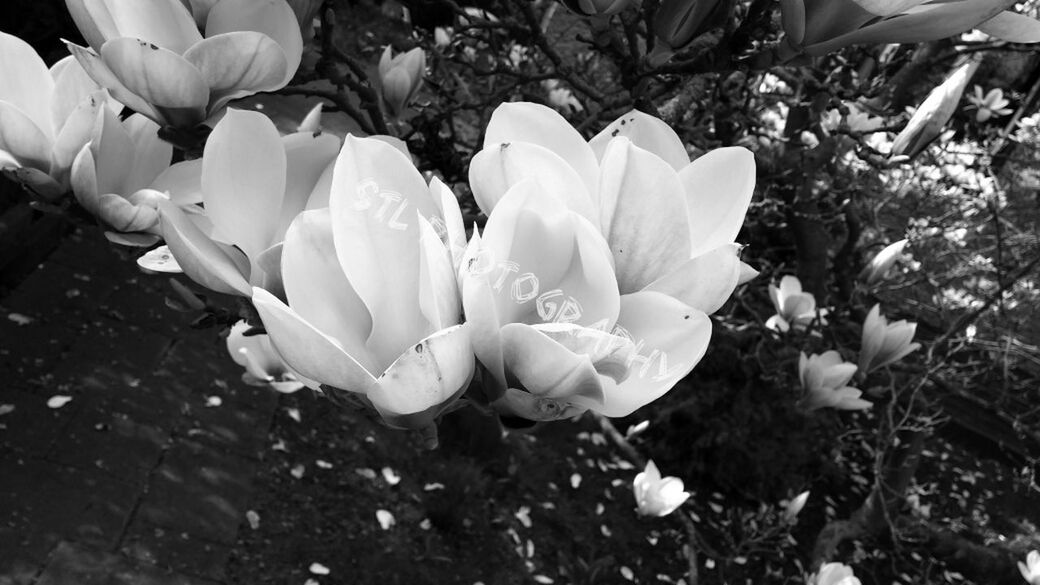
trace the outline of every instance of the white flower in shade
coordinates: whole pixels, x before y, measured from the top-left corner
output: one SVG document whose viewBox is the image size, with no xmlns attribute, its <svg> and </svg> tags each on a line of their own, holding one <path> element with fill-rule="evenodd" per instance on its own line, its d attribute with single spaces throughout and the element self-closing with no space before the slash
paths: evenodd
<svg viewBox="0 0 1040 585">
<path fill-rule="evenodd" d="M 303 47 L 299 24 L 293 9 L 283 0 L 228 0 L 191 2 L 191 7 L 206 11 L 203 36 L 190 8 L 180 0 L 65 0 L 72 17 L 90 48 L 67 43 L 71 52 L 91 77 L 122 103 L 163 126 L 194 127 L 220 111 L 229 101 L 257 93 L 282 88 L 291 80 L 301 61 Z"/>
<path fill-rule="evenodd" d="M 860 580 L 854 576 L 852 568 L 841 563 L 827 563 L 822 566 L 818 572 L 810 576 L 808 580 L 808 585 L 861 585 Z"/>
<path fill-rule="evenodd" d="M 254 284 L 281 294 L 280 245 L 291 222 L 303 210 L 328 206 L 332 164 L 339 147 L 339 139 L 330 135 L 302 132 L 280 137 L 273 123 L 262 113 L 230 109 L 208 138 L 202 159 L 175 164 L 167 171 L 161 185 L 152 188 L 168 191 L 173 201 L 159 201 L 162 235 L 185 274 L 201 285 L 217 292 L 251 297 Z M 182 207 L 173 202 L 202 201 L 206 207 L 204 213 L 195 205 Z"/>
<path fill-rule="evenodd" d="M 496 263 L 505 268 L 488 277 L 484 293 L 502 302 L 484 301 L 483 308 L 497 307 L 500 320 L 475 330 L 477 356 L 503 385 L 512 372 L 500 365 L 503 359 L 519 361 L 519 355 L 503 354 L 499 326 L 516 321 L 548 335 L 547 330 L 578 326 L 608 334 L 607 338 L 554 332 L 545 350 L 566 350 L 558 359 L 575 363 L 590 360 L 600 375 L 603 404 L 595 408 L 606 416 L 623 416 L 663 395 L 701 359 L 711 333 L 707 315 L 719 309 L 740 283 L 758 274 L 738 260 L 740 247 L 734 243 L 751 200 L 755 182 L 755 165 L 752 153 L 740 147 L 717 149 L 691 162 L 683 142 L 665 122 L 636 110 L 621 116 L 588 142 L 558 113 L 549 107 L 530 103 L 507 103 L 496 108 L 486 130 L 483 149 L 472 159 L 469 178 L 479 208 L 493 219 L 499 206 L 511 198 L 502 227 L 522 216 L 537 216 L 544 205 L 564 229 L 557 238 L 555 223 L 539 226 L 535 220 L 520 220 L 531 237 L 514 247 L 504 244 L 517 233 L 504 229 L 495 237 Z M 539 276 L 543 292 L 559 288 L 563 295 L 553 307 L 569 307 L 566 312 L 508 308 L 511 280 L 550 264 L 539 258 L 551 258 L 552 268 Z M 613 265 L 617 283 L 611 287 L 605 270 L 578 271 L 564 262 L 580 249 L 582 263 Z M 606 370 L 607 347 L 626 352 L 609 338 L 629 339 L 634 351 Z M 470 308 L 470 289 L 464 290 L 467 318 L 491 312 Z M 602 277 L 604 290 L 585 288 Z M 546 249 L 540 256 L 524 251 L 533 246 Z M 520 198 L 533 207 L 518 209 Z M 534 370 L 545 371 L 545 366 L 530 362 Z M 583 294 L 597 302 L 586 306 Z M 493 236 L 489 219 L 487 240 Z"/>
<path fill-rule="evenodd" d="M 434 420 L 468 388 L 475 367 L 469 324 L 459 325 L 462 318 L 452 249 L 466 238 L 456 196 L 438 179 L 428 184 L 406 155 L 384 140 L 348 136 L 333 168 L 328 205 L 303 211 L 288 226 L 279 257 L 284 298 L 258 286 L 252 287 L 252 299 L 274 347 L 290 367 L 302 375 L 374 407 L 389 426 L 434 431 Z"/>
<path fill-rule="evenodd" d="M 973 107 L 977 109 L 976 116 L 976 121 L 980 123 L 984 122 L 992 118 L 1005 116 L 1011 114 L 1013 110 L 1007 107 L 1010 102 L 1005 98 L 1002 90 L 998 88 L 994 88 L 984 94 L 982 89 L 979 85 L 975 85 L 973 94 L 966 97 Z"/>
<path fill-rule="evenodd" d="M 1017 564 L 1022 576 L 1029 585 L 1040 585 L 1040 551 L 1034 550 L 1027 555 L 1025 563 L 1019 561 Z"/>
<path fill-rule="evenodd" d="M 106 236 L 113 241 L 127 245 L 150 246 L 160 239 L 158 203 L 168 198 L 162 191 L 162 183 L 158 177 L 171 166 L 172 146 L 158 137 L 158 125 L 138 113 L 122 121 L 109 108 L 101 108 L 97 113 L 97 119 L 91 141 L 81 149 L 74 161 L 71 172 L 71 184 L 75 197 L 86 210 L 98 218 L 106 230 Z M 179 204 L 191 204 L 192 200 L 179 200 Z"/>
<path fill-rule="evenodd" d="M 856 102 L 845 102 L 848 108 L 848 112 L 845 118 L 845 122 L 850 131 L 866 133 L 875 132 L 884 125 L 884 120 L 871 114 Z"/>
<path fill-rule="evenodd" d="M 864 373 L 886 366 L 899 360 L 908 354 L 920 348 L 920 343 L 912 342 L 916 329 L 916 323 L 901 320 L 893 323 L 888 323 L 887 319 L 880 314 L 880 305 L 875 305 L 868 314 L 863 326 L 859 364 L 859 369 Z"/>
<path fill-rule="evenodd" d="M 244 321 L 239 321 L 231 329 L 226 341 L 228 351 L 233 360 L 246 370 L 242 377 L 245 383 L 256 386 L 268 386 L 279 392 L 286 393 L 296 392 L 307 385 L 292 372 L 274 349 L 267 334 L 260 334 L 247 336 L 243 334 L 251 327 Z M 316 389 L 318 384 L 311 383 Z"/>
<path fill-rule="evenodd" d="M 868 285 L 872 285 L 886 278 L 897 261 L 903 258 L 903 253 L 908 241 L 907 239 L 902 239 L 887 246 L 874 256 L 860 274 L 860 278 L 864 280 Z"/>
<path fill-rule="evenodd" d="M 784 518 L 788 523 L 792 523 L 796 522 L 798 516 L 804 507 L 810 495 L 810 491 L 804 491 L 788 502 L 787 501 L 784 507 Z"/>
<path fill-rule="evenodd" d="M 872 403 L 860 398 L 863 392 L 847 385 L 857 370 L 857 365 L 845 362 L 837 351 L 831 350 L 823 353 L 808 356 L 802 351 L 799 361 L 799 376 L 804 392 L 801 404 L 808 411 L 824 408 L 834 408 L 840 410 L 860 410 L 872 407 Z"/>
<path fill-rule="evenodd" d="M 691 495 L 684 490 L 684 485 L 681 479 L 671 476 L 662 478 L 657 467 L 651 459 L 647 464 L 644 471 L 637 474 L 633 481 L 633 491 L 637 507 L 637 511 L 640 515 L 662 517 L 671 513 L 684 503 Z"/>
<path fill-rule="evenodd" d="M 380 59 L 378 67 L 383 100 L 394 117 L 399 117 L 421 88 L 425 74 L 426 62 L 426 56 L 421 47 L 416 47 L 406 52 L 394 56 L 391 47 L 387 45 Z"/>
<path fill-rule="evenodd" d="M 775 331 L 786 332 L 792 329 L 803 330 L 819 317 L 819 325 L 827 325 L 824 317 L 827 313 L 826 309 L 817 310 L 815 297 L 811 293 L 803 291 L 799 278 L 789 275 L 781 278 L 779 286 L 768 284 L 769 295 L 777 312 L 766 321 L 766 327 Z"/>
<path fill-rule="evenodd" d="M 579 112 L 584 110 L 582 105 L 568 88 L 561 85 L 559 80 L 549 79 L 542 82 L 543 89 L 547 92 L 548 102 L 556 109 L 565 113 Z"/>
<path fill-rule="evenodd" d="M 64 58 L 49 69 L 31 46 L 17 37 L 0 31 L 0 147 L 0 169 L 44 199 L 55 199 L 68 191 L 70 169 L 77 154 L 91 138 L 98 112 L 108 107 L 117 112 L 121 107 L 89 77 L 71 56 Z"/>
</svg>

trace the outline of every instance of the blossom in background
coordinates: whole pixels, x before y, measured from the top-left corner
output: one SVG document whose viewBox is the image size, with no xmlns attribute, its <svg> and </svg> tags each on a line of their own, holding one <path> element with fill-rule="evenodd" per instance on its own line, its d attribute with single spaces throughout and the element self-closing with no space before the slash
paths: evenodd
<svg viewBox="0 0 1040 585">
<path fill-rule="evenodd" d="M 281 393 L 294 393 L 307 385 L 291 371 L 271 345 L 269 336 L 262 334 L 246 336 L 245 332 L 251 328 L 245 321 L 240 321 L 231 327 L 226 343 L 228 351 L 233 360 L 246 370 L 242 376 L 243 381 L 254 386 L 268 386 Z"/>
<path fill-rule="evenodd" d="M 30 45 L 17 37 L 0 32 L 0 147 L 0 168 L 42 198 L 54 199 L 68 191 L 70 169 L 78 151 L 90 140 L 98 111 L 109 107 L 116 111 L 122 107 L 110 99 L 105 91 L 90 79 L 71 56 L 61 60 L 48 70 L 44 62 Z"/>
<path fill-rule="evenodd" d="M 459 325 L 462 317 L 452 249 L 465 235 L 456 196 L 438 179 L 428 185 L 406 155 L 384 140 L 348 136 L 333 168 L 329 205 L 299 212 L 286 231 L 280 259 L 284 298 L 265 288 L 253 286 L 252 298 L 274 347 L 290 367 L 304 376 L 373 406 L 390 426 L 430 431 L 434 418 L 453 404 L 468 386 L 475 367 L 469 324 Z M 255 204 L 241 199 L 237 207 Z"/>
<path fill-rule="evenodd" d="M 914 112 L 904 128 L 893 141 L 891 152 L 894 156 L 903 155 L 913 158 L 941 135 L 945 126 L 955 112 L 965 89 L 981 62 L 976 59 L 970 59 L 957 68 L 944 82 L 932 90 L 926 98 Z"/>
<path fill-rule="evenodd" d="M 699 36 L 721 24 L 726 15 L 726 3 L 718 0 L 663 0 L 656 12 L 652 27 L 655 36 L 659 41 L 650 59 L 654 60 L 682 49 Z"/>
<path fill-rule="evenodd" d="M 684 503 L 691 495 L 684 490 L 683 481 L 679 478 L 671 476 L 662 478 L 657 467 L 651 459 L 647 464 L 644 471 L 637 474 L 633 481 L 633 491 L 637 507 L 637 511 L 640 515 L 662 517 L 671 513 Z"/>
<path fill-rule="evenodd" d="M 818 572 L 812 575 L 808 579 L 808 585 L 861 585 L 860 580 L 854 576 L 852 568 L 847 565 L 835 562 L 822 565 Z"/>
<path fill-rule="evenodd" d="M 1029 585 L 1040 585 L 1040 551 L 1034 550 L 1027 555 L 1025 563 L 1019 561 L 1017 564 L 1022 576 Z"/>
<path fill-rule="evenodd" d="M 777 313 L 768 319 L 765 324 L 767 328 L 781 332 L 786 332 L 792 329 L 803 330 L 819 317 L 820 325 L 827 325 L 824 317 L 827 313 L 827 309 L 821 309 L 817 312 L 816 300 L 812 294 L 803 290 L 799 279 L 791 274 L 781 278 L 779 286 L 769 284 L 768 289 L 770 298 Z"/>
<path fill-rule="evenodd" d="M 857 365 L 845 362 L 837 351 L 831 350 L 823 353 L 808 356 L 802 351 L 799 361 L 799 376 L 804 392 L 801 405 L 808 411 L 824 408 L 834 408 L 840 410 L 860 410 L 872 407 L 872 403 L 860 398 L 862 391 L 847 385 L 857 370 Z"/>
<path fill-rule="evenodd" d="M 185 273 L 197 283 L 216 292 L 251 297 L 253 284 L 276 292 L 281 290 L 280 243 L 294 217 L 306 208 L 327 207 L 332 164 L 339 147 L 339 139 L 329 135 L 304 132 L 280 137 L 273 123 L 262 113 L 230 109 L 208 138 L 202 159 L 179 163 L 168 170 L 171 186 L 165 187 L 173 201 L 159 201 L 162 235 Z M 205 206 L 204 212 L 196 206 L 179 206 L 176 201 L 201 200 Z"/>
<path fill-rule="evenodd" d="M 709 314 L 719 309 L 738 284 L 758 274 L 739 260 L 739 246 L 734 244 L 755 187 L 754 155 L 741 147 L 717 149 L 691 162 L 682 141 L 664 121 L 636 111 L 625 114 L 588 142 L 553 109 L 532 103 L 506 103 L 495 109 L 486 131 L 483 149 L 471 160 L 469 179 L 478 205 L 491 218 L 516 185 L 533 181 L 526 189 L 542 193 L 528 198 L 528 205 L 552 205 L 554 210 L 564 209 L 583 220 L 566 219 L 576 227 L 570 233 L 596 232 L 602 240 L 583 260 L 599 247 L 613 262 L 620 301 L 620 312 L 605 311 L 594 320 L 569 318 L 566 322 L 595 327 L 612 336 L 631 339 L 638 349 L 624 361 L 629 370 L 622 380 L 604 380 L 604 405 L 597 410 L 608 416 L 623 416 L 663 395 L 701 359 L 710 335 Z M 486 367 L 499 361 L 498 355 L 480 355 L 484 344 L 477 343 L 478 356 Z M 519 264 L 520 273 L 532 270 L 538 262 L 532 257 Z M 574 248 L 567 246 L 547 255 L 566 258 Z M 595 313 L 588 306 L 579 314 L 589 316 Z M 503 262 L 517 261 L 509 255 L 496 259 Z"/>
<path fill-rule="evenodd" d="M 781 505 L 784 505 L 784 518 L 787 523 L 795 523 L 799 514 L 800 514 L 806 503 L 810 495 L 810 491 L 804 491 L 799 494 L 788 502 L 781 502 Z"/>
<path fill-rule="evenodd" d="M 1029 17 L 1004 10 L 1009 3 L 1005 1 L 983 0 L 781 0 L 782 21 L 786 42 L 793 48 L 815 57 L 852 45 L 867 44 L 914 43 L 941 39 L 975 28 L 1002 39 L 1014 42 L 1040 42 L 1040 23 Z"/>
<path fill-rule="evenodd" d="M 984 94 L 982 89 L 979 85 L 975 85 L 973 89 L 973 94 L 966 97 L 973 107 L 977 109 L 976 116 L 976 121 L 980 123 L 984 122 L 994 117 L 1001 117 L 1013 113 L 1012 109 L 1007 107 L 1010 102 L 1005 98 L 1002 90 L 998 88 L 994 88 Z"/>
<path fill-rule="evenodd" d="M 416 47 L 404 53 L 394 55 L 391 47 L 387 45 L 380 59 L 378 67 L 383 100 L 394 117 L 399 117 L 406 107 L 412 100 L 422 85 L 426 66 L 426 56 L 421 47 Z"/>
<path fill-rule="evenodd" d="M 91 77 L 122 103 L 163 126 L 193 127 L 218 112 L 231 100 L 284 87 L 297 71 L 302 55 L 302 40 L 296 15 L 285 0 L 220 0 L 208 8 L 203 37 L 191 12 L 180 0 L 65 0 L 72 17 L 90 48 L 67 43 L 71 52 Z"/>
<path fill-rule="evenodd" d="M 860 274 L 860 278 L 868 285 L 873 285 L 886 278 L 896 262 L 904 257 L 903 252 L 909 240 L 903 239 L 888 245 L 874 256 Z"/>
<path fill-rule="evenodd" d="M 564 5 L 574 12 L 587 16 L 609 16 L 620 12 L 632 4 L 632 0 L 560 0 Z"/>
<path fill-rule="evenodd" d="M 170 166 L 172 146 L 158 137 L 158 125 L 138 113 L 121 122 L 109 108 L 102 108 L 98 111 L 92 140 L 76 155 L 71 172 L 71 184 L 74 195 L 83 207 L 98 219 L 106 229 L 106 235 L 110 240 L 127 245 L 149 246 L 160 240 L 159 227 L 158 202 L 168 197 L 161 191 L 161 184 L 155 184 L 159 176 Z M 181 205 L 195 202 L 180 200 Z"/>
<path fill-rule="evenodd" d="M 845 102 L 848 112 L 845 118 L 845 122 L 850 131 L 855 132 L 868 133 L 876 131 L 884 125 L 884 119 L 873 115 L 856 102 Z"/>
<path fill-rule="evenodd" d="M 887 319 L 880 314 L 880 305 L 875 305 L 868 314 L 863 326 L 859 364 L 859 369 L 865 374 L 900 360 L 908 354 L 920 348 L 920 344 L 912 341 L 916 328 L 916 323 L 901 320 L 893 323 L 888 323 Z"/>
<path fill-rule="evenodd" d="M 547 94 L 548 102 L 556 109 L 564 113 L 570 113 L 583 111 L 583 106 L 570 89 L 561 85 L 560 80 L 552 79 L 544 80 L 541 84 Z"/>
</svg>

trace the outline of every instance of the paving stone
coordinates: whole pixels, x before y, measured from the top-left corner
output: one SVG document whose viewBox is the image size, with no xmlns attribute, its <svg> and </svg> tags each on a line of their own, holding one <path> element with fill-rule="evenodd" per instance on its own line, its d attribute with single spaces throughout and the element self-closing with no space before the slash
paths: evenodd
<svg viewBox="0 0 1040 585">
<path fill-rule="evenodd" d="M 0 452 L 13 456 L 43 458 L 53 445 L 64 433 L 66 428 L 71 424 L 82 405 L 80 401 L 74 399 L 60 408 L 54 409 L 47 406 L 48 397 L 42 393 L 11 388 L 0 391 L 0 404 L 7 404 L 14 407 L 13 411 L 0 417 Z M 56 394 L 62 391 L 54 389 Z"/>
<path fill-rule="evenodd" d="M 231 552 L 232 544 L 213 542 L 185 533 L 154 526 L 144 522 L 138 522 L 126 535 L 121 550 L 128 557 L 139 561 L 186 574 L 219 581 L 224 578 L 225 566 Z"/>
<path fill-rule="evenodd" d="M 71 329 L 96 318 L 98 307 L 111 293 L 116 282 L 91 274 L 89 268 L 73 269 L 61 264 L 48 261 L 41 265 L 3 300 L 3 305 L 9 310 L 32 317 L 35 321 L 59 323 Z"/>
<path fill-rule="evenodd" d="M 80 331 L 64 326 L 64 324 L 34 320 L 25 325 L 19 325 L 9 317 L 13 314 L 20 315 L 16 312 L 3 310 L 0 314 L 0 359 L 0 371 L 3 375 L 5 385 L 26 388 L 43 385 L 48 375 L 61 364 L 63 357 L 79 336 Z"/>
<path fill-rule="evenodd" d="M 200 400 L 195 400 L 190 403 L 185 416 L 181 421 L 178 432 L 197 441 L 253 459 L 260 459 L 266 448 L 267 431 L 270 427 L 274 411 L 261 412 L 241 407 L 233 402 L 223 402 L 218 406 L 207 406 Z"/>
<path fill-rule="evenodd" d="M 198 380 L 200 389 L 207 396 L 219 396 L 224 403 L 232 403 L 241 407 L 263 412 L 272 410 L 278 401 L 278 394 L 269 388 L 260 386 L 251 386 L 242 382 L 241 377 L 244 370 L 229 357 L 224 339 L 217 336 L 214 331 L 194 331 L 197 335 L 179 340 L 172 348 L 163 363 L 159 373 L 181 379 Z"/>
<path fill-rule="evenodd" d="M 150 331 L 169 336 L 178 336 L 188 330 L 192 315 L 176 311 L 166 306 L 164 298 L 173 294 L 168 282 L 168 275 L 152 275 L 143 274 L 118 284 L 98 309 L 107 317 L 138 326 Z"/>
<path fill-rule="evenodd" d="M 53 553 L 45 570 L 36 585 L 213 585 L 214 582 L 156 568 L 134 563 L 122 556 L 99 551 L 73 543 L 63 542 Z"/>
<path fill-rule="evenodd" d="M 54 373 L 55 378 L 59 380 L 72 379 L 98 368 L 107 367 L 137 378 L 142 378 L 152 373 L 163 360 L 173 343 L 173 339 L 133 326 L 108 322 L 93 323 L 73 344 Z"/>
<path fill-rule="evenodd" d="M 252 488 L 252 480 L 256 467 L 256 463 L 240 456 L 220 451 L 213 447 L 194 441 L 180 440 L 167 452 L 162 465 L 156 469 L 149 491 L 139 509 L 136 521 L 144 521 L 156 526 L 184 532 L 218 542 L 233 543 L 239 526 L 244 518 Z"/>
<path fill-rule="evenodd" d="M 111 244 L 104 236 L 101 230 L 96 228 L 81 228 L 66 237 L 48 259 L 52 262 L 102 278 L 119 281 L 135 277 L 142 274 L 136 263 L 136 259 L 142 252 L 137 250 Z"/>
</svg>

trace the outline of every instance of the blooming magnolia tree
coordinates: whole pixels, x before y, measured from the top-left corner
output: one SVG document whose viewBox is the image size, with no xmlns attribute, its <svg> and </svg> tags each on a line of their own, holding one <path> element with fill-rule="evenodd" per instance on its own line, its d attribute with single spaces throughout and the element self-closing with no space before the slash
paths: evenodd
<svg viewBox="0 0 1040 585">
<path fill-rule="evenodd" d="M 681 507 L 691 496 L 679 477 L 665 477 L 644 451 L 688 477 L 719 470 L 690 468 L 679 455 L 687 426 L 666 424 L 684 412 L 694 427 L 709 426 L 690 380 L 712 387 L 728 377 L 697 378 L 697 366 L 720 337 L 755 382 L 771 386 L 768 425 L 825 425 L 805 451 L 855 433 L 872 446 L 860 501 L 844 519 L 829 517 L 799 566 L 810 583 L 859 583 L 839 547 L 847 541 L 912 530 L 894 520 L 912 487 L 916 463 L 939 418 L 934 390 L 946 387 L 939 374 L 963 348 L 964 333 L 1038 264 L 1027 257 L 948 321 L 930 321 L 927 339 L 916 341 L 919 323 L 885 316 L 915 314 L 899 287 L 914 285 L 909 254 L 928 247 L 911 220 L 885 233 L 884 199 L 935 168 L 967 167 L 934 146 L 951 129 L 993 155 L 1028 128 L 1038 85 L 1020 102 L 1021 88 L 965 89 L 996 55 L 1040 40 L 1040 24 L 1008 0 L 739 0 L 527 0 L 385 2 L 377 17 L 369 5 L 299 0 L 66 0 L 84 42 L 66 42 L 70 54 L 49 68 L 25 40 L 0 32 L 0 167 L 46 211 L 90 214 L 116 245 L 142 247 L 139 264 L 148 271 L 175 273 L 170 303 L 230 330 L 226 347 L 248 381 L 279 392 L 314 391 L 337 405 L 358 407 L 393 428 L 416 431 L 431 448 L 450 412 L 471 407 L 496 431 L 592 416 L 643 471 L 634 480 L 635 507 L 643 516 L 678 516 L 690 535 L 691 582 L 696 580 L 697 529 Z M 771 486 L 783 509 L 762 508 L 732 549 L 776 548 L 781 559 L 794 558 L 791 531 L 811 495 L 804 477 Z M 249 97 L 263 92 L 273 100 L 310 99 L 296 120 L 272 119 Z M 352 19 L 366 17 L 406 34 L 386 46 L 370 46 Z M 620 434 L 609 420 L 639 416 L 664 429 L 646 440 Z M 220 308 L 221 297 L 238 300 L 233 313 Z M 1035 552 L 1020 572 L 1033 579 Z M 723 382 L 722 400 L 739 392 Z"/>
</svg>

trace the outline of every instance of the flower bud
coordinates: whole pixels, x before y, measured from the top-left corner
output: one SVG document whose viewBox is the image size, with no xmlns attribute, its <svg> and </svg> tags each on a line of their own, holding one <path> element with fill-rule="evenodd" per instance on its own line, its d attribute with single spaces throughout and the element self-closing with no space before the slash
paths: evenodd
<svg viewBox="0 0 1040 585">
<path fill-rule="evenodd" d="M 901 359 L 920 347 L 920 343 L 912 343 L 916 328 L 916 324 L 905 320 L 889 323 L 885 317 L 880 314 L 880 305 L 875 305 L 869 313 L 864 323 L 861 342 L 861 350 L 859 360 L 859 369 L 865 373 L 883 367 Z"/>
<path fill-rule="evenodd" d="M 609 16 L 620 12 L 633 3 L 632 0 L 560 0 L 566 7 L 575 12 L 587 16 Z"/>
<path fill-rule="evenodd" d="M 786 504 L 784 512 L 784 520 L 789 523 L 794 523 L 805 505 L 810 495 L 810 491 L 804 491 L 798 495 Z"/>
<path fill-rule="evenodd" d="M 378 68 L 381 82 L 383 100 L 394 117 L 399 117 L 407 105 L 415 96 L 422 84 L 426 63 L 425 54 L 421 48 L 417 47 L 405 53 L 393 56 L 392 49 L 388 46 L 381 57 Z"/>
<path fill-rule="evenodd" d="M 725 12 L 726 3 L 716 0 L 663 0 L 656 14 L 653 25 L 654 32 L 658 40 L 673 50 L 680 50 L 699 36 L 718 25 Z"/>
<path fill-rule="evenodd" d="M 972 59 L 959 67 L 941 84 L 932 90 L 915 112 L 905 127 L 894 140 L 892 147 L 892 156 L 904 155 L 912 158 L 921 152 L 942 133 L 943 129 L 955 111 L 968 83 L 979 65 L 979 60 Z"/>
<path fill-rule="evenodd" d="M 901 258 L 908 241 L 907 239 L 902 239 L 887 246 L 877 254 L 863 270 L 859 276 L 870 286 L 885 278 L 897 260 Z"/>
</svg>

